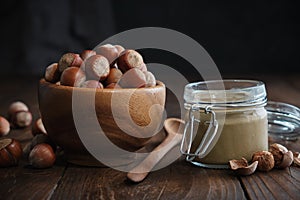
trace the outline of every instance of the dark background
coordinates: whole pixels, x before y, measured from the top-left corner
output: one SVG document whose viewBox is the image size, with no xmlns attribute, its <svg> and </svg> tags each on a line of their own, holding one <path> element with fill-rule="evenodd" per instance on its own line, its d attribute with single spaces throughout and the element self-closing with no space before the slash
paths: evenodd
<svg viewBox="0 0 300 200">
<path fill-rule="evenodd" d="M 289 73 L 300 72 L 299 63 L 300 59 L 299 52 L 300 39 L 299 14 L 299 1 L 188 1 L 171 0 L 149 1 L 135 0 L 131 1 L 115 0 L 90 1 L 67 0 L 39 1 L 35 0 L 9 0 L 1 3 L 1 73 L 13 73 L 24 74 L 28 73 L 41 75 L 48 64 L 56 62 L 64 52 L 80 52 L 84 49 L 91 49 L 108 37 L 121 31 L 138 27 L 153 26 L 175 29 L 191 37 L 200 43 L 208 52 L 214 60 L 222 73 Z M 158 62 L 174 66 L 176 68 L 189 68 L 187 63 L 177 56 L 166 52 L 160 52 L 156 50 L 143 50 L 147 62 Z"/>
</svg>

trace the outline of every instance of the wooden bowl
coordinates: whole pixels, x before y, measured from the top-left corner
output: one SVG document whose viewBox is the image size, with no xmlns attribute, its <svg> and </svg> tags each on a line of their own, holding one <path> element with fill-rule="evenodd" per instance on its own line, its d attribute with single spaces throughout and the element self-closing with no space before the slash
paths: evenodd
<svg viewBox="0 0 300 200">
<path fill-rule="evenodd" d="M 154 136 L 144 138 L 140 137 L 134 137 L 133 135 L 146 134 L 157 129 L 158 124 L 162 123 L 163 109 L 153 109 L 153 105 L 157 104 L 164 108 L 165 102 L 165 85 L 161 82 L 157 81 L 157 85 L 154 87 L 134 89 L 100 89 L 78 88 L 53 84 L 41 79 L 39 85 L 39 106 L 42 119 L 45 127 L 50 138 L 58 145 L 63 148 L 69 162 L 76 164 L 90 166 L 102 166 L 102 164 L 89 153 L 80 139 L 75 125 L 72 107 L 72 97 L 73 93 L 89 96 L 94 95 L 95 99 L 95 103 L 94 108 L 98 122 L 107 137 L 112 143 L 125 150 L 133 152 L 137 151 L 150 143 L 158 143 L 162 141 L 165 136 L 162 130 Z M 134 133 L 135 129 L 131 124 L 126 122 L 125 109 L 129 109 L 130 116 L 134 124 L 141 126 L 148 126 L 145 132 Z M 98 129 L 94 129 L 89 126 L 82 128 L 90 134 L 99 134 Z M 112 95 L 114 99 L 114 116 L 112 113 Z M 119 122 L 117 126 L 117 124 L 113 116 L 117 117 L 121 122 L 122 129 Z M 132 94 L 129 99 L 129 103 L 124 103 L 124 99 L 128 98 L 128 94 Z M 154 112 L 155 116 L 152 120 L 149 114 L 151 108 L 151 112 Z M 127 134 L 129 129 L 133 134 Z"/>
</svg>

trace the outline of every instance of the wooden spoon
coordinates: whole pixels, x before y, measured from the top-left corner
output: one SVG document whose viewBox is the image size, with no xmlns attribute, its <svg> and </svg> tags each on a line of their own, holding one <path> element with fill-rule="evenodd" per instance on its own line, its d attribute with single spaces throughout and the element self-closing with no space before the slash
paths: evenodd
<svg viewBox="0 0 300 200">
<path fill-rule="evenodd" d="M 182 134 L 178 132 L 181 124 L 184 124 L 184 121 L 180 119 L 174 118 L 167 118 L 164 123 L 164 127 L 167 133 L 167 137 L 163 140 L 163 142 L 156 147 L 141 163 L 134 168 L 127 174 L 127 178 L 134 182 L 140 182 L 144 180 L 148 174 L 159 161 L 174 147 L 178 144 L 179 144 L 182 138 Z"/>
</svg>

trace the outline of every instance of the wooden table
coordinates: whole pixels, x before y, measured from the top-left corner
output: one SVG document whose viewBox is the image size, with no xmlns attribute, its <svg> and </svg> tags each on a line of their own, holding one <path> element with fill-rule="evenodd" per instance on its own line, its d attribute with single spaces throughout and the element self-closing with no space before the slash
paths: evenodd
<svg viewBox="0 0 300 200">
<path fill-rule="evenodd" d="M 22 159 L 18 166 L 14 167 L 0 169 L 0 199 L 300 199 L 300 168 L 292 167 L 282 170 L 275 169 L 267 173 L 257 172 L 251 176 L 241 177 L 236 176 L 229 170 L 219 170 L 199 168 L 187 163 L 181 158 L 169 166 L 157 171 L 151 173 L 142 183 L 136 184 L 130 183 L 126 178 L 126 173 L 107 168 L 82 167 L 66 163 L 63 155 L 59 155 L 54 167 L 47 169 L 34 169 L 29 166 L 25 158 Z M 27 103 L 32 111 L 35 119 L 38 117 L 37 88 L 38 79 L 33 77 L 27 78 L 21 77 L 17 77 L 0 80 L 0 114 L 5 115 L 9 104 L 16 100 L 21 100 Z M 230 78 L 248 78 L 261 79 L 266 82 L 268 93 L 269 100 L 281 101 L 300 106 L 300 82 L 299 75 L 292 75 L 254 76 L 240 75 L 238 76 L 226 76 Z M 9 136 L 20 140 L 23 146 L 31 140 L 30 128 L 23 130 L 12 130 Z M 277 141 L 294 151 L 300 151 L 300 140 L 293 142 Z M 171 109 L 171 115 L 179 115 L 173 109 L 175 105 L 169 97 L 166 108 Z"/>
</svg>

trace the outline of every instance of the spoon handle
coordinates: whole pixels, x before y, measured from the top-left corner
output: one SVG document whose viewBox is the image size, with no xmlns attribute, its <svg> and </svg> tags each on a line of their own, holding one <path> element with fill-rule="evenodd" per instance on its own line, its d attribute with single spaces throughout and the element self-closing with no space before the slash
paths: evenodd
<svg viewBox="0 0 300 200">
<path fill-rule="evenodd" d="M 169 134 L 162 143 L 155 148 L 141 163 L 129 172 L 128 171 L 127 178 L 134 182 L 139 182 L 143 181 L 148 174 L 155 165 L 175 146 L 180 142 L 182 138 L 182 134 Z"/>
</svg>

